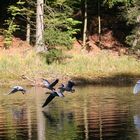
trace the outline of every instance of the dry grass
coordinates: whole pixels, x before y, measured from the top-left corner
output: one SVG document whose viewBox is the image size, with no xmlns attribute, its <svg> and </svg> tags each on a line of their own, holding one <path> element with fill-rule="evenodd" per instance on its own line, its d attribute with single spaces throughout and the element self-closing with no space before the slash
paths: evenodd
<svg viewBox="0 0 140 140">
<path fill-rule="evenodd" d="M 44 59 L 39 56 L 33 51 L 30 51 L 24 55 L 18 54 L 13 55 L 5 54 L 4 53 L 0 55 L 0 78 L 1 83 L 3 83 L 7 81 L 19 80 L 21 75 L 26 75 L 30 77 L 37 78 L 44 77 L 49 77 L 53 78 L 58 77 L 83 77 L 89 79 L 93 78 L 106 77 L 110 77 L 114 75 L 124 76 L 128 75 L 128 77 L 133 77 L 139 75 L 140 75 L 140 61 L 130 56 L 113 56 L 113 55 L 106 52 L 102 52 L 93 56 L 91 54 L 90 56 L 86 54 L 78 54 L 72 55 L 72 58 L 65 61 L 66 62 L 61 64 L 57 63 L 54 63 L 50 65 L 46 64 Z"/>
</svg>

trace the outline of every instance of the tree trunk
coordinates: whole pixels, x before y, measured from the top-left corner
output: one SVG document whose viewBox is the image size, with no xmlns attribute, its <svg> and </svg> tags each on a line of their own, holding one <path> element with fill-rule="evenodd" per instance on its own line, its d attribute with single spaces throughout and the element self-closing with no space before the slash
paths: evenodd
<svg viewBox="0 0 140 140">
<path fill-rule="evenodd" d="M 43 19 L 44 9 L 43 4 L 44 6 L 44 1 L 42 0 L 37 0 L 37 4 L 36 19 L 36 51 L 38 52 L 45 51 L 45 47 L 43 38 L 44 28 L 44 24 Z"/>
<path fill-rule="evenodd" d="M 87 36 L 86 37 L 87 33 L 86 35 L 87 31 L 87 0 L 85 0 L 84 7 L 85 5 L 84 18 L 84 23 L 83 36 L 83 46 L 84 48 L 86 44 L 86 40 Z"/>
<path fill-rule="evenodd" d="M 100 9 L 100 0 L 98 0 L 98 32 L 99 40 L 98 38 L 99 44 L 99 48 L 101 44 L 101 22 Z"/>
<path fill-rule="evenodd" d="M 31 30 L 30 23 L 30 17 L 27 17 L 27 23 L 26 36 L 26 40 L 30 45 L 30 28 Z"/>
</svg>

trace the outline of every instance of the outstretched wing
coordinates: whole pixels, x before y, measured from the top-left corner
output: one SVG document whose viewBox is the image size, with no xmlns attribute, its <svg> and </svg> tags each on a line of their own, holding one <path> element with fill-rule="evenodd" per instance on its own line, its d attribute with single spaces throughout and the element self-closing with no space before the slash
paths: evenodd
<svg viewBox="0 0 140 140">
<path fill-rule="evenodd" d="M 14 86 L 10 92 L 7 94 L 11 94 L 14 93 L 18 91 L 22 91 L 24 89 L 20 86 Z"/>
<path fill-rule="evenodd" d="M 49 87 L 50 85 L 49 81 L 47 79 L 43 79 L 43 82 L 44 86 Z"/>
<path fill-rule="evenodd" d="M 54 88 L 53 87 L 58 83 L 59 79 L 57 79 L 51 83 L 50 86 L 50 87 Z"/>
<path fill-rule="evenodd" d="M 11 94 L 15 93 L 19 90 L 13 88 L 8 94 L 8 95 Z"/>
<path fill-rule="evenodd" d="M 53 93 L 51 94 L 50 94 L 42 106 L 43 107 L 44 107 L 50 103 L 53 99 L 55 96 Z"/>
<path fill-rule="evenodd" d="M 135 85 L 133 89 L 133 93 L 136 94 L 138 94 L 140 91 L 140 79 Z"/>
</svg>

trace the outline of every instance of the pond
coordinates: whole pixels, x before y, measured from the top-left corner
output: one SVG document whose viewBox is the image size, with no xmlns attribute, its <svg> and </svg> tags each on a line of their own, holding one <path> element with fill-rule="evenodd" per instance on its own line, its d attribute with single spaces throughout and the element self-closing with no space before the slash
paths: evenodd
<svg viewBox="0 0 140 140">
<path fill-rule="evenodd" d="M 18 93 L 11 95 L 5 95 L 5 93 L 9 92 L 9 88 L 1 88 L 0 91 L 0 140 L 140 140 L 140 95 L 134 96 L 132 93 L 133 87 L 92 86 L 87 86 L 85 87 L 76 87 L 76 92 L 71 94 L 66 93 L 64 98 L 57 97 L 44 108 L 41 107 L 44 102 L 49 95 L 44 93 L 48 90 L 46 89 L 31 87 L 33 88 L 25 87 L 28 89 L 28 93 L 25 95 Z"/>
</svg>

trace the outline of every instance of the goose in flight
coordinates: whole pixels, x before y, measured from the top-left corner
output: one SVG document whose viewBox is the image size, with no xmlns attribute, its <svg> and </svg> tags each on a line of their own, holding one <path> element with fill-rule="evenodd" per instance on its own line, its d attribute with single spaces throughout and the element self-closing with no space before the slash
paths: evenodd
<svg viewBox="0 0 140 140">
<path fill-rule="evenodd" d="M 51 84 L 47 79 L 44 79 L 43 77 L 43 87 L 44 87 L 52 91 L 55 91 L 54 86 L 58 83 L 59 79 L 54 80 Z"/>
<path fill-rule="evenodd" d="M 58 89 L 61 89 L 62 91 L 73 92 L 71 93 L 75 92 L 75 88 L 74 90 L 73 87 L 75 84 L 75 83 L 71 81 L 67 81 L 69 82 L 65 85 L 63 83 L 62 86 Z"/>
<path fill-rule="evenodd" d="M 42 108 L 48 105 L 56 96 L 60 97 L 64 97 L 63 93 L 64 91 L 63 92 L 60 88 L 58 91 L 52 91 L 42 106 Z"/>
<path fill-rule="evenodd" d="M 135 95 L 139 93 L 140 91 L 140 80 L 138 80 L 135 85 L 133 89 L 133 92 Z"/>
<path fill-rule="evenodd" d="M 10 92 L 9 91 L 8 96 L 9 94 L 13 94 L 19 91 L 21 91 L 24 95 L 26 92 L 26 91 L 23 87 L 19 86 L 14 86 Z"/>
</svg>

